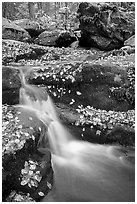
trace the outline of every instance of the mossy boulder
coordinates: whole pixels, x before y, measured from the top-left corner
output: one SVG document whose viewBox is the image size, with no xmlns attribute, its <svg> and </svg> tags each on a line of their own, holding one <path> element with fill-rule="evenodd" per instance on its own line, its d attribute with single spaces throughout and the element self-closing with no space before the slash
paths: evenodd
<svg viewBox="0 0 137 204">
<path fill-rule="evenodd" d="M 125 40 L 126 40 L 134 34 L 135 30 L 135 12 L 133 11 L 126 11 L 124 10 L 120 7 L 115 4 L 101 3 L 90 3 L 84 2 L 79 5 L 78 13 L 79 17 L 81 33 L 80 45 L 90 47 L 96 47 L 100 49 L 101 50 L 110 50 L 117 49 L 123 46 Z"/>
</svg>

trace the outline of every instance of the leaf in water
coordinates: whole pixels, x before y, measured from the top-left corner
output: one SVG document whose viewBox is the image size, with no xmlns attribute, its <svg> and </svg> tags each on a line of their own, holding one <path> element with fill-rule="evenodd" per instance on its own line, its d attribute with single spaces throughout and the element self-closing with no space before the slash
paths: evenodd
<svg viewBox="0 0 137 204">
<path fill-rule="evenodd" d="M 27 138 L 29 135 L 29 133 L 24 133 L 24 134 Z"/>
<path fill-rule="evenodd" d="M 53 94 L 56 98 L 57 95 L 56 92 L 53 92 Z"/>
<path fill-rule="evenodd" d="M 38 182 L 35 180 L 31 180 L 30 182 L 31 186 L 37 187 L 38 186 Z"/>
<path fill-rule="evenodd" d="M 77 96 L 78 95 L 81 95 L 82 93 L 78 91 L 76 91 Z"/>
<path fill-rule="evenodd" d="M 22 169 L 21 172 L 22 176 L 24 174 L 28 174 L 28 170 L 26 169 Z"/>
<path fill-rule="evenodd" d="M 72 105 L 75 101 L 73 98 L 72 101 L 68 104 Z"/>
<path fill-rule="evenodd" d="M 56 77 L 56 75 L 53 75 L 53 79 L 57 78 Z"/>
<path fill-rule="evenodd" d="M 33 175 L 33 171 L 29 170 L 28 173 L 31 177 Z"/>
<path fill-rule="evenodd" d="M 35 136 L 33 134 L 32 136 L 32 140 L 35 140 Z"/>
<path fill-rule="evenodd" d="M 21 141 L 19 139 L 15 139 L 15 143 L 17 143 L 17 144 Z"/>
<path fill-rule="evenodd" d="M 39 197 L 40 196 L 44 196 L 45 194 L 42 192 L 38 192 Z"/>
<path fill-rule="evenodd" d="M 31 121 L 33 120 L 32 117 L 27 118 Z"/>
<path fill-rule="evenodd" d="M 47 185 L 50 190 L 52 187 L 51 183 L 47 182 Z"/>
<path fill-rule="evenodd" d="M 98 129 L 96 132 L 96 135 L 100 135 L 101 133 L 100 129 L 99 131 Z"/>
<path fill-rule="evenodd" d="M 42 177 L 43 176 L 37 175 L 35 175 L 34 178 L 36 180 L 39 182 L 41 181 Z"/>
</svg>

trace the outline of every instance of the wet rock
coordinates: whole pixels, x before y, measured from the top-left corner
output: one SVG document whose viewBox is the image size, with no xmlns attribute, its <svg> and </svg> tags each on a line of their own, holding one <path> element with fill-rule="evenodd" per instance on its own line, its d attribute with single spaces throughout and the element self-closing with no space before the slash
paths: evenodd
<svg viewBox="0 0 137 204">
<path fill-rule="evenodd" d="M 42 67 L 37 67 L 33 73 L 31 73 L 31 76 L 28 76 L 29 82 L 34 84 L 41 85 L 51 86 L 51 95 L 57 100 L 62 100 L 71 102 L 71 98 L 69 98 L 73 92 L 73 97 L 75 97 L 86 105 L 91 104 L 97 108 L 101 108 L 108 110 L 127 110 L 130 106 L 127 101 L 123 99 L 122 101 L 117 101 L 111 94 L 110 90 L 112 87 L 119 88 L 125 84 L 127 88 L 130 81 L 127 76 L 127 70 L 133 67 L 134 69 L 134 55 L 130 55 L 128 56 L 121 56 L 120 59 L 117 55 L 116 57 L 110 56 L 103 59 L 100 58 L 96 60 L 81 62 L 77 62 L 73 63 L 67 62 L 54 63 L 52 66 L 47 64 L 46 68 Z M 67 88 L 61 96 L 62 90 L 59 94 L 58 90 L 62 87 Z M 77 96 L 76 91 L 80 91 L 81 95 Z M 71 94 L 66 93 L 70 90 Z M 56 88 L 52 88 L 53 85 Z"/>
<path fill-rule="evenodd" d="M 2 102 L 3 104 L 7 104 L 12 105 L 19 104 L 19 89 L 6 89 L 8 90 L 3 90 L 2 93 Z"/>
<path fill-rule="evenodd" d="M 5 104 L 18 104 L 19 102 L 19 90 L 21 86 L 20 79 L 18 74 L 18 70 L 10 68 L 11 67 L 3 67 L 2 70 L 2 103 Z"/>
<path fill-rule="evenodd" d="M 125 40 L 126 40 L 135 33 L 135 19 L 134 12 L 128 12 L 124 11 L 119 7 L 116 5 L 104 3 L 88 3 L 84 2 L 79 5 L 78 13 L 79 15 L 81 34 L 80 45 L 90 47 L 96 47 L 100 49 L 101 50 L 110 50 L 117 49 L 123 46 Z"/>
<path fill-rule="evenodd" d="M 73 62 L 65 62 L 61 61 L 61 62 L 54 63 L 52 67 L 47 63 L 48 68 L 41 67 L 37 67 L 37 70 L 34 71 L 34 75 L 31 75 L 30 79 L 30 83 L 32 79 L 34 83 L 38 84 L 53 85 L 62 84 L 67 85 L 73 83 L 82 83 L 101 84 L 99 85 L 104 84 L 119 85 L 119 86 L 123 83 L 125 83 L 126 77 L 126 73 L 127 67 L 134 66 L 134 62 L 132 60 L 134 60 L 134 56 L 129 57 L 127 58 L 125 57 L 121 58 L 118 62 L 118 58 L 116 56 L 115 58 L 111 57 L 104 59 L 96 59 L 92 61 L 88 61 L 80 62 L 77 61 Z M 130 59 L 132 63 L 127 65 L 127 64 Z"/>
<path fill-rule="evenodd" d="M 83 103 L 86 105 L 93 105 L 97 108 L 101 108 L 108 110 L 123 110 L 132 109 L 134 105 L 132 103 L 128 104 L 127 98 L 120 98 L 123 100 L 117 100 L 112 92 L 114 93 L 113 89 L 121 87 L 125 84 L 124 90 L 129 90 L 131 76 L 128 80 L 127 74 L 127 70 L 134 67 L 134 55 L 122 56 L 114 56 L 110 55 L 106 56 L 102 54 L 97 52 L 93 53 L 89 51 L 85 53 L 79 49 L 76 53 L 75 50 L 68 50 L 63 49 L 59 50 L 59 48 L 56 50 L 48 48 L 48 56 L 50 55 L 51 60 L 53 60 L 52 57 L 57 53 L 60 60 L 60 54 L 62 58 L 60 61 L 54 57 L 54 61 L 49 63 L 47 59 L 43 55 L 41 59 L 45 60 L 42 67 L 42 61 L 39 62 L 39 65 L 34 66 L 30 74 L 28 74 L 27 79 L 31 84 L 40 85 L 51 86 L 50 95 L 57 100 L 59 99 L 71 102 L 71 97 L 79 101 L 79 103 Z M 131 95 L 134 95 L 134 82 L 131 89 Z M 73 54 L 73 60 L 70 61 L 71 53 Z M 31 65 L 26 65 L 26 69 L 32 67 Z M 74 96 L 68 93 L 65 91 L 71 91 Z M 78 91 L 81 92 L 79 96 L 75 93 Z M 83 58 L 83 62 L 79 60 Z M 45 47 L 45 53 L 47 50 Z M 22 64 L 18 65 L 18 67 Z"/>
<path fill-rule="evenodd" d="M 82 135 L 83 139 L 87 140 L 91 142 L 104 143 L 117 143 L 128 146 L 129 145 L 133 145 L 134 147 L 135 139 L 135 112 L 134 110 L 120 111 L 115 111 L 109 110 L 109 111 L 93 108 L 95 107 L 79 105 L 77 109 L 76 109 L 80 115 L 78 120 L 75 123 L 76 126 L 81 126 L 83 127 L 82 131 L 83 129 Z M 87 132 L 92 136 L 88 138 Z"/>
<path fill-rule="evenodd" d="M 21 27 L 17 25 L 13 22 L 7 19 L 3 18 L 2 21 L 2 38 L 4 39 L 17 40 L 26 42 L 27 41 L 31 38 L 29 34 L 26 30 Z"/>
<path fill-rule="evenodd" d="M 9 67 L 3 66 L 2 69 L 2 88 L 3 90 L 14 89 L 19 89 L 21 86 L 20 79 L 18 73 L 19 75 L 19 71 L 18 70 L 11 67 Z"/>
<path fill-rule="evenodd" d="M 95 50 L 90 50 L 66 48 L 55 48 L 50 47 L 44 48 L 45 54 L 38 60 L 31 61 L 27 60 L 21 63 L 13 63 L 16 65 L 7 68 L 10 69 L 17 67 L 19 68 L 23 66 L 25 70 L 31 68 L 31 72 L 27 74 L 26 78 L 29 83 L 37 85 L 46 89 L 53 100 L 57 107 L 59 116 L 62 122 L 66 123 L 68 125 L 74 124 L 79 116 L 75 111 L 79 105 L 83 104 L 85 106 L 92 106 L 97 109 L 108 111 L 110 110 L 115 111 L 126 111 L 134 109 L 134 105 L 130 103 L 125 98 L 121 100 L 121 99 L 118 95 L 119 101 L 111 92 L 115 89 L 119 89 L 125 84 L 125 88 L 126 92 L 130 93 L 129 81 L 132 82 L 131 91 L 134 89 L 134 71 L 135 63 L 134 65 L 135 58 L 134 54 L 123 56 L 113 56 L 112 53 L 105 53 L 101 51 Z M 9 81 L 15 82 L 13 89 L 18 91 L 13 100 L 13 90 L 10 84 L 6 86 L 6 73 L 4 76 L 5 84 L 4 86 L 8 88 L 3 91 L 3 103 L 13 104 L 17 104 L 19 100 L 19 92 L 20 84 L 16 82 L 16 76 L 18 79 L 18 75 L 13 73 L 14 78 L 7 75 L 10 79 Z M 95 129 L 91 132 L 93 136 L 92 139 L 95 141 L 101 142 L 105 141 L 105 136 L 100 137 L 100 136 L 97 137 Z M 78 135 L 81 135 L 82 128 L 78 129 Z M 89 135 L 89 131 L 87 131 L 87 135 Z M 109 141 L 109 136 L 106 140 Z M 29 65 L 30 62 L 33 65 Z M 134 96 L 134 90 L 132 95 Z M 121 90 L 119 93 L 121 94 Z M 11 96 L 10 98 L 7 97 Z"/>
<path fill-rule="evenodd" d="M 126 126 L 122 126 L 118 125 L 120 126 L 116 126 L 111 130 L 113 131 L 109 131 L 106 138 L 106 141 L 110 143 L 112 142 L 114 143 L 118 143 L 122 145 L 129 146 L 134 146 L 135 144 L 135 130 L 131 128 L 127 128 Z"/>
</svg>

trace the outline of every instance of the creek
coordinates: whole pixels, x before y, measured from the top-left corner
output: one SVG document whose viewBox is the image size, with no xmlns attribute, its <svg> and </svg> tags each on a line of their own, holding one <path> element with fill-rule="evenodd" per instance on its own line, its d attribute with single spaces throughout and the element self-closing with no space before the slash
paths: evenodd
<svg viewBox="0 0 137 204">
<path fill-rule="evenodd" d="M 46 91 L 33 85 L 28 84 L 25 79 L 25 73 L 21 72 L 20 77 L 21 75 L 22 86 L 20 90 L 20 103 L 17 107 L 21 108 L 27 111 L 33 112 L 38 118 L 45 125 L 47 133 L 50 146 L 51 156 L 51 160 L 54 173 L 54 186 L 50 193 L 42 201 L 54 201 L 58 202 L 64 201 L 68 201 L 72 202 L 76 201 L 109 202 L 134 202 L 135 196 L 135 178 L 134 165 L 127 158 L 124 153 L 125 149 L 118 146 L 94 144 L 86 141 L 81 141 L 69 132 L 60 121 L 58 117 L 53 103 L 50 97 Z"/>
</svg>

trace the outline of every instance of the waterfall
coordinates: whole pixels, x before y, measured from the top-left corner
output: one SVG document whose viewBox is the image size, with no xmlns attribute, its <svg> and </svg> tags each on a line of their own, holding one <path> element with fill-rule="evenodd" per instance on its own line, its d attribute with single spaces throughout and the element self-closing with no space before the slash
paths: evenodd
<svg viewBox="0 0 137 204">
<path fill-rule="evenodd" d="M 74 139 L 72 135 L 68 131 L 61 123 L 58 117 L 53 103 L 50 97 L 46 91 L 40 88 L 33 85 L 28 84 L 25 78 L 25 74 L 21 71 L 20 77 L 22 82 L 22 86 L 20 90 L 20 107 L 25 108 L 29 110 L 34 112 L 37 116 L 45 125 L 47 129 L 49 142 L 52 156 L 52 164 L 54 172 L 54 189 L 45 197 L 43 201 L 72 201 L 112 202 L 134 202 L 135 198 L 135 178 L 134 165 L 128 163 L 125 158 L 124 154 L 122 155 L 120 151 L 120 147 L 116 146 L 94 144 Z"/>
</svg>

